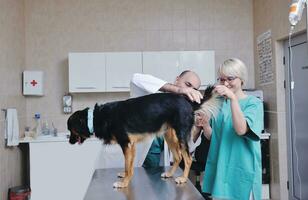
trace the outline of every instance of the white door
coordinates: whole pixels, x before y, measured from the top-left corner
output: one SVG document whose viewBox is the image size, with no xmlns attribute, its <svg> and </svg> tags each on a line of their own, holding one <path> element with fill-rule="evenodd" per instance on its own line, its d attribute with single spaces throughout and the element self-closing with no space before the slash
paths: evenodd
<svg viewBox="0 0 308 200">
<path fill-rule="evenodd" d="M 69 53 L 69 92 L 103 92 L 106 90 L 105 75 L 105 57 L 104 53 Z"/>
<path fill-rule="evenodd" d="M 170 51 L 171 52 L 143 52 L 143 73 L 148 74 L 150 74 L 154 76 L 164 80 L 170 83 L 173 83 L 180 72 L 179 65 L 180 65 L 179 54 L 178 52 L 174 52 Z"/>
<path fill-rule="evenodd" d="M 134 73 L 142 73 L 142 53 L 140 52 L 118 52 L 120 53 L 114 52 L 116 53 L 106 53 L 106 91 L 110 92 L 123 91 L 129 91 L 130 87 L 130 81 Z"/>
<path fill-rule="evenodd" d="M 286 72 L 286 99 L 288 107 L 287 108 L 287 122 L 289 141 L 289 182 L 290 189 L 289 191 L 290 199 L 308 199 L 308 160 L 307 156 L 308 148 L 308 132 L 307 128 L 308 114 L 308 94 L 307 90 L 308 80 L 308 47 L 305 33 L 303 34 L 292 38 L 292 54 L 291 54 L 288 41 L 285 42 Z M 291 90 L 291 81 L 294 80 L 294 88 Z M 290 55 L 292 56 L 290 60 Z"/>
</svg>

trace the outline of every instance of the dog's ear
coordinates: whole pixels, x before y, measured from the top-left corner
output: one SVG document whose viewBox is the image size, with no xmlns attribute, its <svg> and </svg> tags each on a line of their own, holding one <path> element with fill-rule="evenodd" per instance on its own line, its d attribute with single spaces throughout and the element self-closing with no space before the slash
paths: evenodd
<svg viewBox="0 0 308 200">
<path fill-rule="evenodd" d="M 88 113 L 89 107 L 86 108 L 81 111 L 80 112 L 79 121 L 82 128 L 87 127 Z"/>
<path fill-rule="evenodd" d="M 102 110 L 102 109 L 104 106 L 104 104 L 100 104 L 96 103 L 94 109 L 95 110 Z"/>
<path fill-rule="evenodd" d="M 67 122 L 67 123 L 68 130 L 74 129 L 80 133 L 83 132 L 85 132 L 85 130 L 88 130 L 87 125 L 88 109 L 90 108 L 85 108 L 85 109 L 74 112 L 69 118 Z"/>
<path fill-rule="evenodd" d="M 86 113 L 86 116 L 89 109 L 89 107 L 86 108 L 81 111 L 84 113 Z"/>
</svg>

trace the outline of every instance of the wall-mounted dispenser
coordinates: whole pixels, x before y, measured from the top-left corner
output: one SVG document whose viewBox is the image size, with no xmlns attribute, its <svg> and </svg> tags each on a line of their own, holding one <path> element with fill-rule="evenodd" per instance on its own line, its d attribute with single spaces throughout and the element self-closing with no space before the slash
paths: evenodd
<svg viewBox="0 0 308 200">
<path fill-rule="evenodd" d="M 69 94 L 65 94 L 63 97 L 62 102 L 63 100 L 63 111 L 65 114 L 69 114 L 72 113 L 72 96 Z"/>
</svg>

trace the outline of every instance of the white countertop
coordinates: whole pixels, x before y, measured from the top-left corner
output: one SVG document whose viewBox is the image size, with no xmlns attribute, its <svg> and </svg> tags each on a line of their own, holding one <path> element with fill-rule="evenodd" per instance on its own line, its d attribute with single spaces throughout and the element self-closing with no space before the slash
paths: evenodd
<svg viewBox="0 0 308 200">
<path fill-rule="evenodd" d="M 41 135 L 36 138 L 29 137 L 25 137 L 20 139 L 19 143 L 34 143 L 51 142 L 68 142 L 69 140 L 69 133 L 67 132 L 65 133 L 58 133 L 58 136 L 45 135 Z M 95 138 L 89 138 L 91 139 L 87 139 L 87 141 L 99 141 L 99 139 Z"/>
<path fill-rule="evenodd" d="M 43 135 L 36 138 L 29 137 L 21 138 L 19 142 L 22 143 L 33 143 L 50 142 L 68 142 L 69 140 L 69 133 L 67 132 L 63 133 L 58 133 L 58 136 L 53 136 L 49 135 L 45 136 Z M 266 132 L 267 133 L 262 133 L 260 138 L 263 139 L 269 139 L 269 138 L 271 134 Z M 94 137 L 92 138 L 87 139 L 87 141 L 98 141 L 100 140 Z"/>
</svg>

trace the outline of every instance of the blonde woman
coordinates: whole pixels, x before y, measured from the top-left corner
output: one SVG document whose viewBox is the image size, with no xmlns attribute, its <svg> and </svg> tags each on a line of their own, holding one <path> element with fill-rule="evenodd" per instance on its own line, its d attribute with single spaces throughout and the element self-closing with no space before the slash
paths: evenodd
<svg viewBox="0 0 308 200">
<path fill-rule="evenodd" d="M 247 69 L 244 63 L 240 59 L 232 58 L 223 62 L 218 71 L 219 76 L 218 80 L 218 84 L 215 88 L 215 91 L 226 99 L 218 116 L 210 121 L 211 127 L 207 130 L 212 134 L 210 147 L 207 160 L 203 182 L 203 192 L 210 193 L 214 199 L 221 199 L 248 200 L 252 199 L 257 200 L 261 200 L 261 160 L 260 135 L 263 128 L 263 103 L 256 97 L 247 95 L 243 92 L 242 87 L 246 80 Z"/>
</svg>

